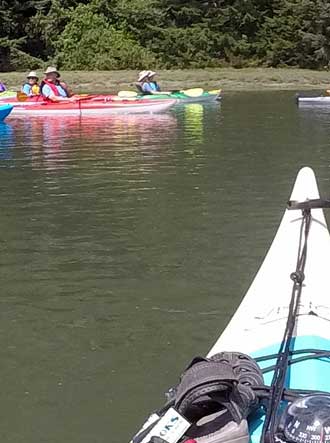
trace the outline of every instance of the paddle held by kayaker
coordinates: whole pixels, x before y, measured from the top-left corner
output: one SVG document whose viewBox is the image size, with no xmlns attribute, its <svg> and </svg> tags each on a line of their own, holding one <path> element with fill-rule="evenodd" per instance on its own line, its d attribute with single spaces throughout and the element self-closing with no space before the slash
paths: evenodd
<svg viewBox="0 0 330 443">
<path fill-rule="evenodd" d="M 21 89 L 21 92 L 25 94 L 29 97 L 37 96 L 40 95 L 40 88 L 38 82 L 39 79 L 37 74 L 35 71 L 31 71 L 27 76 L 27 80 L 26 81 L 23 85 Z"/>
<path fill-rule="evenodd" d="M 45 77 L 42 81 L 40 86 L 41 90 L 41 93 L 44 98 L 53 102 L 69 101 L 70 102 L 75 101 L 79 98 L 72 94 L 65 82 L 60 81 L 60 74 L 55 67 L 51 66 L 46 69 L 44 73 Z"/>
</svg>

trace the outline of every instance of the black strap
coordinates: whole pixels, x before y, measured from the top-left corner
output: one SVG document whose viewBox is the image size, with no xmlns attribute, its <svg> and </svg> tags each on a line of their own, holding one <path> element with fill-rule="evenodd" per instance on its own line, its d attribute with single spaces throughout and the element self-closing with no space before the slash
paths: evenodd
<svg viewBox="0 0 330 443">
<path fill-rule="evenodd" d="M 207 360 L 205 361 L 200 361 L 190 366 L 182 376 L 179 384 L 176 390 L 175 406 L 179 412 L 185 414 L 186 410 L 199 398 L 205 396 L 221 391 L 231 391 L 238 382 L 237 378 L 233 371 L 232 367 L 228 364 Z"/>
<path fill-rule="evenodd" d="M 293 334 L 296 322 L 304 278 L 304 272 L 307 255 L 307 245 L 311 222 L 311 214 L 310 209 L 304 209 L 303 214 L 300 232 L 298 253 L 296 269 L 290 276 L 293 281 L 293 286 L 287 322 L 282 341 L 279 349 L 278 356 L 274 369 L 274 373 L 271 385 L 271 396 L 267 407 L 265 419 L 262 431 L 261 442 L 264 443 L 266 442 L 275 443 L 275 432 L 277 425 L 278 415 L 281 402 L 283 397 L 286 374 L 289 363 Z"/>
</svg>

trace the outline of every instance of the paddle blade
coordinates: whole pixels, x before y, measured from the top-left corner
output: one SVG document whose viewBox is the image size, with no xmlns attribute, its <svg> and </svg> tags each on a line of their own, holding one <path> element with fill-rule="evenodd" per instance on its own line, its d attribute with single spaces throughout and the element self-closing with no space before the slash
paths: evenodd
<svg viewBox="0 0 330 443">
<path fill-rule="evenodd" d="M 191 88 L 193 89 L 189 89 L 180 91 L 182 94 L 183 92 L 186 96 L 193 97 L 197 97 L 201 96 L 204 92 L 204 89 L 202 88 Z"/>
<path fill-rule="evenodd" d="M 28 95 L 23 92 L 17 92 L 16 97 L 18 101 L 23 102 L 27 100 L 28 99 Z"/>
<path fill-rule="evenodd" d="M 119 95 L 117 96 L 123 98 L 132 97 L 137 97 L 138 93 L 134 91 L 119 91 L 117 95 Z"/>
<path fill-rule="evenodd" d="M 214 95 L 220 95 L 222 91 L 221 89 L 216 89 L 218 90 L 212 90 L 208 91 L 209 94 Z"/>
</svg>

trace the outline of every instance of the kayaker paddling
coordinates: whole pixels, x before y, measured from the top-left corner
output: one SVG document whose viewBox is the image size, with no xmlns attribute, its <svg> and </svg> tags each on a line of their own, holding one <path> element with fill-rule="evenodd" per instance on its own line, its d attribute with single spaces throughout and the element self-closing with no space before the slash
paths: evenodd
<svg viewBox="0 0 330 443">
<path fill-rule="evenodd" d="M 21 89 L 21 92 L 25 94 L 29 97 L 38 96 L 40 93 L 40 88 L 38 84 L 38 80 L 39 80 L 37 73 L 35 71 L 31 71 L 27 76 L 27 80 L 23 85 Z"/>
<path fill-rule="evenodd" d="M 152 94 L 159 93 L 161 89 L 157 82 L 154 79 L 156 72 L 148 70 L 145 70 L 140 72 L 138 77 L 138 81 L 136 84 L 138 90 L 144 94 Z"/>
<path fill-rule="evenodd" d="M 330 237 L 322 209 L 330 207 L 330 199 L 320 199 L 314 174 L 310 168 L 303 168 L 299 173 L 282 221 L 271 247 L 260 269 L 237 311 L 206 358 L 196 357 L 181 376 L 178 384 L 168 392 L 166 405 L 151 415 L 143 427 L 133 438 L 134 443 L 330 443 L 330 384 L 329 380 L 330 344 L 330 307 L 327 276 L 330 259 Z M 243 349 L 246 354 L 239 353 L 239 349 Z M 232 350 L 236 352 L 222 352 Z"/>
<path fill-rule="evenodd" d="M 46 99 L 53 102 L 70 101 L 76 101 L 77 97 L 73 96 L 67 86 L 64 82 L 59 80 L 60 78 L 60 74 L 55 67 L 51 66 L 46 69 L 44 73 L 45 77 L 42 81 L 40 87 L 42 96 Z"/>
</svg>

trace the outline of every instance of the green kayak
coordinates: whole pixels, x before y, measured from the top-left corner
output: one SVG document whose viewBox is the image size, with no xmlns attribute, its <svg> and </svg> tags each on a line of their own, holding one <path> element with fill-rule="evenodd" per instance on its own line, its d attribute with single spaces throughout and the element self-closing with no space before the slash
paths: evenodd
<svg viewBox="0 0 330 443">
<path fill-rule="evenodd" d="M 146 95 L 140 96 L 144 98 L 157 99 L 161 99 L 170 98 L 177 99 L 179 103 L 190 103 L 209 102 L 221 99 L 221 90 L 205 91 L 200 88 L 190 89 L 192 90 L 180 91 L 176 91 L 169 94 L 158 94 Z"/>
<path fill-rule="evenodd" d="M 178 103 L 199 103 L 210 102 L 218 100 L 221 100 L 221 89 L 209 91 L 205 91 L 201 88 L 195 88 L 179 91 L 166 92 L 161 92 L 158 94 L 140 94 L 133 91 L 120 91 L 117 95 L 121 98 L 131 98 L 135 97 L 141 99 L 159 100 L 162 99 L 176 99 Z"/>
<path fill-rule="evenodd" d="M 16 92 L 11 90 L 7 90 L 5 91 L 0 93 L 0 99 L 7 98 L 17 97 L 16 96 Z"/>
</svg>

